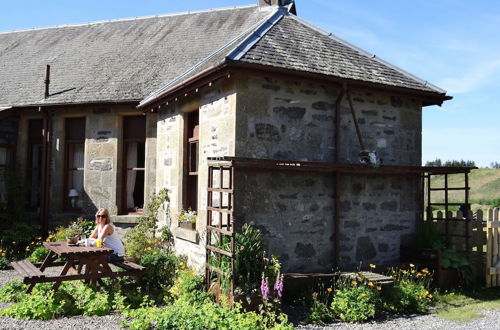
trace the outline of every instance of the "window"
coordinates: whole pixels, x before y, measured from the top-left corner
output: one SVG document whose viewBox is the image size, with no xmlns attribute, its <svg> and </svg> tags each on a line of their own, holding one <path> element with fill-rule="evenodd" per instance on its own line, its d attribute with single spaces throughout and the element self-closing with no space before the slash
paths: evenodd
<svg viewBox="0 0 500 330">
<path fill-rule="evenodd" d="M 33 211 L 38 211 L 40 204 L 41 174 L 42 152 L 42 143 L 43 139 L 42 132 L 43 123 L 42 119 L 34 119 L 28 121 L 28 138 L 27 177 L 29 185 L 29 209 Z"/>
<path fill-rule="evenodd" d="M 84 191 L 83 187 L 84 169 L 85 139 L 85 118 L 69 118 L 65 120 L 65 180 L 63 193 L 64 199 L 64 206 L 65 210 L 79 210 L 82 206 L 82 196 Z"/>
<path fill-rule="evenodd" d="M 197 110 L 186 114 L 186 140 L 185 145 L 184 180 L 184 193 L 183 208 L 186 210 L 190 209 L 197 212 L 198 202 L 198 173 L 199 151 L 199 111 Z"/>
<path fill-rule="evenodd" d="M 123 133 L 124 139 L 123 161 L 124 175 L 124 180 L 122 204 L 123 213 L 141 213 L 144 206 L 145 167 L 145 152 L 146 130 L 146 116 L 131 116 L 129 117 L 124 117 Z"/>
<path fill-rule="evenodd" d="M 8 166 L 11 165 L 12 159 L 12 147 L 7 145 L 0 145 L 0 203 L 7 203 L 7 192 L 6 171 Z"/>
</svg>

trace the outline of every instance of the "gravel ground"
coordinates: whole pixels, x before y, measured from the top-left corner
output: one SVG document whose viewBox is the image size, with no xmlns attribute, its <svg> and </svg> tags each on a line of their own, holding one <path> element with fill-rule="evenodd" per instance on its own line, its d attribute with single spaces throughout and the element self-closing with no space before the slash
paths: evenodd
<svg viewBox="0 0 500 330">
<path fill-rule="evenodd" d="M 500 311 L 489 311 L 487 310 L 483 311 L 484 317 L 474 321 L 465 323 L 448 321 L 441 318 L 436 315 L 420 315 L 400 317 L 395 317 L 373 321 L 365 324 L 356 324 L 334 323 L 327 326 L 299 325 L 296 329 L 307 330 L 318 330 L 339 329 L 360 330 L 385 329 L 390 330 L 413 329 L 423 330 L 438 329 L 469 330 L 482 329 L 486 330 L 496 329 L 500 329 Z M 121 329 L 120 325 L 121 317 L 118 315 L 107 315 L 109 316 L 97 317 L 77 316 L 60 318 L 47 321 L 21 320 L 17 319 L 0 317 L 0 330 L 7 329 L 69 329 L 87 329 L 91 330 L 104 329 L 110 330 L 117 329 Z M 12 270 L 0 271 L 0 287 L 2 287 L 8 282 L 16 278 L 20 278 L 16 272 Z M 50 268 L 46 271 L 56 275 L 61 268 Z M 5 307 L 8 304 L 0 303 L 0 309 Z"/>
</svg>

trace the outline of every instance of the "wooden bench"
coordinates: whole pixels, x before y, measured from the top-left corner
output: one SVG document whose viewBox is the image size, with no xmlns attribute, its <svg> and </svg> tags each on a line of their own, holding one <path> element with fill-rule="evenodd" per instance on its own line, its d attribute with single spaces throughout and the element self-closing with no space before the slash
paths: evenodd
<svg viewBox="0 0 500 330">
<path fill-rule="evenodd" d="M 30 284 L 34 282 L 38 279 L 46 277 L 46 275 L 41 272 L 40 269 L 30 262 L 25 260 L 22 261 L 12 262 L 11 265 L 18 273 L 24 277 L 24 281 L 22 281 L 26 284 Z"/>
<path fill-rule="evenodd" d="M 110 263 L 123 269 L 127 271 L 134 271 L 141 272 L 146 268 L 142 266 L 137 264 L 130 261 L 113 261 L 115 262 L 110 262 Z"/>
</svg>

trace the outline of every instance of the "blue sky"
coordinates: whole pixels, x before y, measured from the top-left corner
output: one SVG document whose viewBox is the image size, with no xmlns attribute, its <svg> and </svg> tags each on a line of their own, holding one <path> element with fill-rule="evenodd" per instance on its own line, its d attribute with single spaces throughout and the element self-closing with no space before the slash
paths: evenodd
<svg viewBox="0 0 500 330">
<path fill-rule="evenodd" d="M 415 0 L 411 1 L 391 0 L 368 1 L 364 0 L 296 0 L 299 16 L 332 33 L 446 90 L 455 98 L 440 107 L 424 107 L 423 126 L 423 162 L 437 158 L 444 159 L 474 159 L 477 165 L 485 166 L 494 161 L 500 162 L 500 74 L 500 0 L 469 1 L 465 0 Z M 135 0 L 87 0 L 83 1 L 67 0 L 1 0 L 0 5 L 0 31 L 11 30 L 121 18 L 243 5 L 256 3 L 258 0 L 207 0 L 203 1 Z"/>
</svg>

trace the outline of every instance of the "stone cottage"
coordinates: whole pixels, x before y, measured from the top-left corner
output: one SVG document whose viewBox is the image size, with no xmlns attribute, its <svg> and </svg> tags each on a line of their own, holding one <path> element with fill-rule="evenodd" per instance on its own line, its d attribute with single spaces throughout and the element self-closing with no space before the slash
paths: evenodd
<svg viewBox="0 0 500 330">
<path fill-rule="evenodd" d="M 422 107 L 442 103 L 450 97 L 442 90 L 296 17 L 295 4 L 289 1 L 261 0 L 258 5 L 205 11 L 0 33 L 0 74 L 4 82 L 0 88 L 0 160 L 16 162 L 30 185 L 29 207 L 46 229 L 53 220 L 81 214 L 91 215 L 99 207 L 109 208 L 117 225 L 133 224 L 152 193 L 166 187 L 170 193 L 170 219 L 163 219 L 173 229 L 177 253 L 189 255 L 190 263 L 201 266 L 205 260 L 209 158 L 222 157 L 242 160 L 273 160 L 299 163 L 303 166 L 343 168 L 343 175 L 331 175 L 336 171 L 286 173 L 270 170 L 246 170 L 235 173 L 232 211 L 235 221 L 253 223 L 261 228 L 271 252 L 281 254 L 286 271 L 325 271 L 337 265 L 351 266 L 361 262 L 391 263 L 398 260 L 400 242 L 413 233 L 423 212 L 420 175 L 421 155 Z M 176 215 L 183 209 L 197 210 L 198 215 L 195 229 L 177 227 Z M 377 169 L 359 163 L 360 152 L 374 157 Z M 402 169 L 417 174 L 401 177 Z"/>
</svg>

